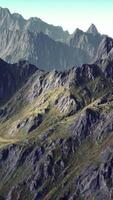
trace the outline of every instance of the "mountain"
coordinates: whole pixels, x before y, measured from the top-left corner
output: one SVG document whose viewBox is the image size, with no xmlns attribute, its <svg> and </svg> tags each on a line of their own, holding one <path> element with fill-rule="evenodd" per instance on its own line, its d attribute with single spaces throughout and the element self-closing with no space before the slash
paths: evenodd
<svg viewBox="0 0 113 200">
<path fill-rule="evenodd" d="M 34 18 L 32 17 L 27 20 L 23 18 L 20 14 L 16 13 L 11 14 L 9 10 L 6 8 L 0 8 L 0 20 L 1 18 L 0 25 L 0 29 L 3 29 L 7 28 L 12 31 L 18 31 L 22 32 L 26 30 L 27 30 L 34 33 L 34 32 L 38 33 L 42 32 L 47 35 L 51 38 L 57 41 L 64 41 L 68 38 L 69 34 L 67 31 L 63 31 L 62 27 L 50 25 L 44 22 L 40 19 L 35 17 Z"/>
<path fill-rule="evenodd" d="M 9 10 L 4 8 L 0 8 L 0 57 L 7 62 L 12 63 L 18 62 L 20 60 L 28 60 L 30 63 L 47 71 L 52 69 L 61 70 L 68 69 L 75 65 L 80 66 L 85 63 L 93 63 L 97 53 L 99 46 L 101 42 L 106 36 L 99 34 L 94 24 L 90 26 L 87 32 L 84 32 L 78 29 L 71 35 L 67 32 L 63 31 L 62 27 L 58 27 L 50 25 L 37 18 L 31 18 L 26 20 L 20 15 L 16 13 L 11 14 Z"/>
<path fill-rule="evenodd" d="M 27 31 L 27 30 L 21 33 L 22 32 L 16 31 L 11 31 L 4 29 L 5 30 L 0 30 L 0 39 L 1 37 L 0 44 L 0 54 L 1 56 L 5 61 L 13 63 L 18 62 L 18 60 L 26 60 L 30 61 L 30 63 L 34 64 L 42 69 L 49 70 L 56 68 L 58 70 L 62 70 L 70 67 L 76 64 L 81 64 L 84 60 L 86 63 L 87 59 L 88 55 L 87 55 L 81 50 L 77 48 L 70 47 L 66 44 L 59 42 L 57 42 L 53 40 L 43 33 L 34 34 L 31 32 Z M 81 59 L 79 56 L 81 53 Z"/>
<path fill-rule="evenodd" d="M 31 65 L 26 66 L 26 61 L 13 65 L 9 64 L 1 60 L 0 63 L 0 84 L 9 95 L 9 90 L 13 91 L 10 97 L 3 96 L 2 101 L 5 100 L 1 105 L 0 110 L 0 185 L 0 198 L 3 200 L 35 200 L 39 199 L 52 200 L 86 199 L 93 199 L 100 200 L 107 199 L 112 200 L 113 170 L 113 110 L 113 61 L 108 57 L 99 60 L 93 64 L 85 64 L 80 67 L 74 67 L 71 69 L 60 72 L 53 70 L 49 72 L 42 71 Z M 16 87 L 13 86 L 17 83 Z M 29 70 L 33 71 L 29 73 Z"/>
<path fill-rule="evenodd" d="M 93 23 L 86 32 L 76 28 L 74 33 L 70 35 L 61 28 L 50 25 L 37 18 L 31 18 L 27 20 L 17 13 L 11 14 L 9 10 L 0 8 L 0 58 L 0 97 L 0 200 L 102 200 L 113 200 L 113 39 L 107 36 L 100 34 Z"/>
<path fill-rule="evenodd" d="M 100 44 L 105 36 L 99 34 L 95 26 L 93 25 L 91 25 L 88 30 L 87 32 L 83 32 L 82 30 L 78 29 L 76 29 L 74 33 L 72 35 L 69 40 L 69 44 L 71 47 L 75 47 L 82 50 L 89 56 L 86 63 L 89 63 L 94 62 L 95 57 Z M 83 63 L 85 63 L 84 61 Z"/>
<path fill-rule="evenodd" d="M 93 24 L 91 24 L 87 31 L 87 33 L 95 35 L 98 35 L 99 33 L 95 25 Z"/>
</svg>

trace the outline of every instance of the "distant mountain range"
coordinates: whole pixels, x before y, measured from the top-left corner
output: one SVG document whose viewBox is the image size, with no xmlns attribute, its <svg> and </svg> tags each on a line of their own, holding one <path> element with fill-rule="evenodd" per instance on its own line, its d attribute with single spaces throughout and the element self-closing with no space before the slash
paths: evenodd
<svg viewBox="0 0 113 200">
<path fill-rule="evenodd" d="M 11 14 L 9 10 L 5 8 L 0 8 L 0 57 L 6 61 L 12 63 L 18 62 L 20 60 L 27 60 L 31 63 L 42 69 L 47 70 L 47 71 L 53 69 L 62 70 L 70 68 L 75 65 L 80 66 L 84 63 L 90 63 L 98 59 L 98 54 L 97 56 L 98 49 L 105 40 L 107 36 L 101 35 L 93 23 L 86 32 L 76 29 L 74 33 L 70 35 L 67 31 L 63 31 L 62 27 L 50 25 L 44 22 L 38 18 L 31 18 L 26 20 L 20 15 L 16 13 Z"/>
</svg>

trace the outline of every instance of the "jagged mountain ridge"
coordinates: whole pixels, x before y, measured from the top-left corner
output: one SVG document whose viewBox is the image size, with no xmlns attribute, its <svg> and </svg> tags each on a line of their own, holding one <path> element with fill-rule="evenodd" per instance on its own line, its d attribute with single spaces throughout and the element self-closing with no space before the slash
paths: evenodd
<svg viewBox="0 0 113 200">
<path fill-rule="evenodd" d="M 63 72 L 58 72 L 54 70 L 50 72 L 46 72 L 38 70 L 32 74 L 24 85 L 19 86 L 9 101 L 0 108 L 0 167 L 1 168 L 0 177 L 1 181 L 0 186 L 0 192 L 2 200 L 34 200 L 41 199 L 52 200 L 54 199 L 59 200 L 63 199 L 67 200 L 76 199 L 91 199 L 92 197 L 98 200 L 106 198 L 112 200 L 112 162 L 113 156 L 112 152 L 113 140 L 113 114 L 112 110 L 113 102 L 113 61 L 107 57 L 107 61 L 103 59 L 94 64 L 85 64 L 81 67 L 71 69 Z M 24 68 L 20 63 L 19 69 Z"/>
<path fill-rule="evenodd" d="M 96 54 L 97 56 L 97 51 L 102 41 L 105 36 L 100 35 L 98 31 L 97 31 L 95 26 L 93 25 L 91 25 L 88 30 L 87 32 L 83 32 L 82 30 L 78 29 L 76 29 L 76 30 L 70 38 L 69 42 L 70 46 L 78 48 L 82 50 L 89 55 L 89 59 L 87 63 L 90 62 L 94 62 L 95 58 Z"/>
<path fill-rule="evenodd" d="M 33 63 L 37 66 L 41 67 L 41 69 L 46 69 L 44 70 L 49 71 L 53 69 L 62 70 L 68 68 L 76 63 L 80 63 L 81 61 L 82 60 L 87 61 L 88 57 L 84 51 L 77 48 L 70 47 L 66 44 L 64 44 L 60 42 L 56 42 L 43 33 L 34 34 L 28 31 L 27 30 L 23 32 L 15 31 L 4 30 L 2 31 L 4 32 L 0 31 L 2 40 L 0 42 L 1 46 L 0 50 L 2 53 L 1 52 L 1 57 L 7 61 L 11 61 L 13 63 L 18 62 L 18 60 L 27 60 L 31 62 L 29 63 Z M 79 56 L 81 53 L 81 59 Z"/>
<path fill-rule="evenodd" d="M 23 18 L 20 14 L 16 13 L 11 14 L 9 10 L 10 9 L 4 8 L 0 8 L 0 18 L 1 20 L 0 25 L 0 29 L 5 29 L 7 28 L 12 31 L 18 31 L 22 32 L 26 30 L 31 31 L 29 32 L 34 32 L 38 33 L 42 32 L 49 36 L 51 38 L 55 40 L 61 41 L 65 41 L 67 38 L 69 34 L 67 31 L 63 31 L 62 27 L 50 25 L 44 22 L 40 19 L 35 17 L 32 17 L 27 20 Z"/>
<path fill-rule="evenodd" d="M 20 60 L 27 60 L 31 63 L 39 67 L 48 71 L 52 69 L 62 70 L 70 68 L 74 65 L 80 66 L 85 63 L 89 63 L 94 62 L 97 51 L 100 44 L 105 36 L 101 35 L 96 29 L 95 25 L 91 25 L 88 31 L 84 32 L 78 29 L 71 35 L 59 27 L 54 27 L 56 26 L 49 25 L 37 18 L 30 18 L 29 20 L 25 20 L 21 15 L 17 14 L 11 14 L 9 10 L 1 8 L 0 11 L 1 20 L 0 25 L 0 57 L 6 61 L 10 63 L 14 63 Z M 40 42 L 38 39 L 41 36 L 43 37 Z"/>
</svg>

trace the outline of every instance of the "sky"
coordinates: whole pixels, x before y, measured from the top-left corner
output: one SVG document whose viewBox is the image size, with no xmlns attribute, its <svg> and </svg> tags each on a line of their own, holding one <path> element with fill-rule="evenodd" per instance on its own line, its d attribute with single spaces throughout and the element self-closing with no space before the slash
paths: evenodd
<svg viewBox="0 0 113 200">
<path fill-rule="evenodd" d="M 109 36 L 113 37 L 113 0 L 0 0 L 0 6 L 4 8 L 9 8 L 10 12 L 12 13 L 16 12 L 22 15 L 23 15 L 23 17 L 27 19 L 31 17 L 36 17 L 40 18 L 46 22 L 50 24 L 62 26 L 64 30 L 68 30 L 71 34 L 77 28 L 81 29 L 85 32 L 91 24 L 95 24 L 100 33 L 109 35 Z"/>
</svg>

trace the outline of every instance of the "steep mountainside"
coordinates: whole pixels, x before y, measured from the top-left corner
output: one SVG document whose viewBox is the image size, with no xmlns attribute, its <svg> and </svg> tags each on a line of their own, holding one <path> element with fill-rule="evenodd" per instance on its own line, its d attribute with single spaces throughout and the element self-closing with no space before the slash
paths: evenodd
<svg viewBox="0 0 113 200">
<path fill-rule="evenodd" d="M 37 18 L 32 18 L 25 20 L 21 15 L 17 14 L 11 14 L 9 10 L 7 9 L 0 8 L 0 57 L 7 62 L 12 63 L 18 62 L 20 60 L 27 60 L 34 65 L 38 66 L 42 69 L 49 70 L 53 69 L 60 70 L 68 69 L 75 65 L 80 66 L 85 63 L 92 63 L 92 61 L 95 61 L 95 57 L 97 53 L 99 45 L 100 45 L 103 39 L 106 39 L 106 36 L 99 34 L 95 26 L 93 25 L 90 26 L 87 32 L 84 32 L 78 29 L 71 35 L 67 32 L 63 31 L 62 27 L 57 27 L 46 23 Z"/>
<path fill-rule="evenodd" d="M 7 100 L 11 98 L 14 93 L 25 84 L 30 76 L 33 76 L 31 75 L 39 69 L 25 61 L 19 62 L 15 64 L 9 64 L 4 61 L 0 59 L 0 105 L 4 104 Z"/>
<path fill-rule="evenodd" d="M 104 59 L 111 58 L 112 60 L 113 56 L 113 39 L 109 37 L 104 37 L 99 46 L 96 56 L 95 60 L 100 59 Z"/>
<path fill-rule="evenodd" d="M 0 44 L 0 56 L 8 62 L 10 61 L 12 63 L 18 62 L 18 60 L 29 60 L 29 61 L 37 66 L 40 66 L 42 70 L 43 69 L 49 71 L 55 68 L 58 70 L 63 70 L 72 66 L 76 63 L 79 64 L 83 62 L 83 59 L 86 63 L 88 56 L 84 51 L 77 48 L 70 47 L 66 44 L 60 43 L 62 42 L 57 42 L 51 39 L 46 35 L 42 33 L 34 34 L 31 32 L 27 31 L 27 30 L 21 33 L 22 32 L 16 31 L 12 31 L 14 32 L 5 29 L 4 31 L 0 30 L 0 39 L 1 37 Z M 81 57 L 79 56 L 81 53 Z"/>
<path fill-rule="evenodd" d="M 25 83 L 15 90 L 13 95 L 5 104 L 0 106 L 0 198 L 3 200 L 54 200 L 94 200 L 113 199 L 113 113 L 113 59 L 108 58 L 99 60 L 94 64 L 85 64 L 80 68 L 75 68 L 62 72 L 58 72 L 54 70 L 50 72 L 46 72 L 38 70 L 34 73 L 29 78 Z M 23 70 L 20 64 L 19 70 Z M 13 74 L 9 70 L 8 74 Z"/>
<path fill-rule="evenodd" d="M 76 30 L 70 38 L 69 42 L 70 46 L 78 48 L 82 50 L 87 53 L 88 56 L 89 54 L 89 60 L 86 61 L 91 62 L 93 62 L 97 53 L 97 50 L 100 44 L 105 36 L 100 35 L 95 26 L 95 25 L 92 24 L 87 31 L 88 32 L 83 32 L 82 30 L 76 29 Z"/>
<path fill-rule="evenodd" d="M 63 31 L 62 27 L 50 25 L 42 21 L 41 19 L 33 17 L 27 20 L 24 19 L 21 15 L 17 13 L 11 14 L 9 10 L 6 8 L 0 8 L 0 29 L 5 29 L 7 28 L 12 31 L 18 31 L 22 32 L 26 30 L 31 31 L 29 32 L 34 32 L 38 33 L 42 32 L 47 35 L 51 38 L 57 41 L 66 41 L 69 35 L 70 34 L 66 31 Z"/>
</svg>

